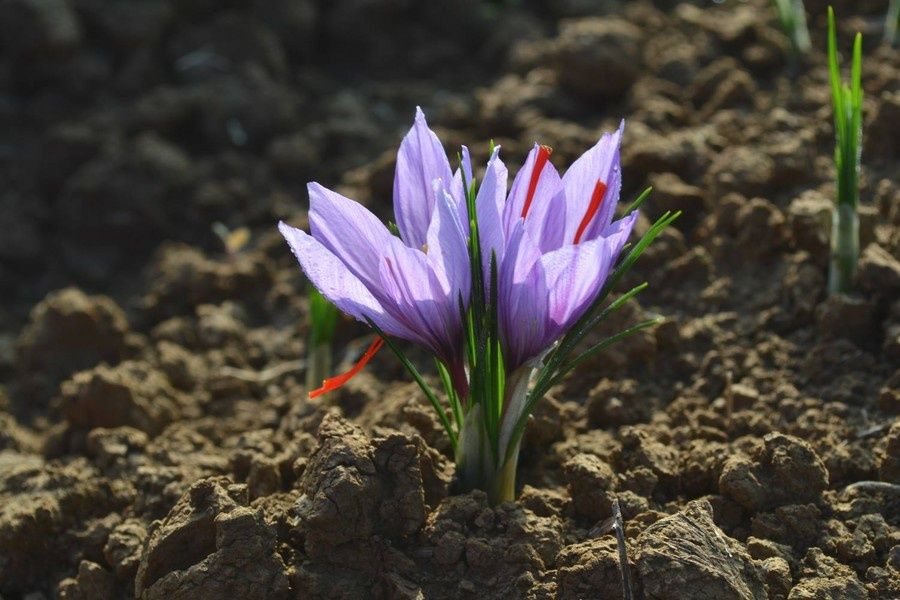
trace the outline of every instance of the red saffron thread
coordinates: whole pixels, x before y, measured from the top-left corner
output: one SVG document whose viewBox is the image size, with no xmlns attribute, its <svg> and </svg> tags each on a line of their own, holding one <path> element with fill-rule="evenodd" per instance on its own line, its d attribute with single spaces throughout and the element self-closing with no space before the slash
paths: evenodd
<svg viewBox="0 0 900 600">
<path fill-rule="evenodd" d="M 532 171 L 526 198 L 521 215 L 523 219 L 526 217 L 533 199 L 540 176 L 553 150 L 549 146 L 541 145 L 536 156 L 535 163 Z"/>
<path fill-rule="evenodd" d="M 574 237 L 574 244 L 578 244 L 584 232 L 598 211 L 602 203 L 607 187 L 606 183 L 598 179 L 592 194 L 589 205 Z"/>
<path fill-rule="evenodd" d="M 359 360 L 351 369 L 340 375 L 324 380 L 322 386 L 315 390 L 309 392 L 308 397 L 314 398 L 339 388 L 345 384 L 353 377 L 360 372 L 382 347 L 384 343 L 384 338 L 377 337 Z"/>
</svg>

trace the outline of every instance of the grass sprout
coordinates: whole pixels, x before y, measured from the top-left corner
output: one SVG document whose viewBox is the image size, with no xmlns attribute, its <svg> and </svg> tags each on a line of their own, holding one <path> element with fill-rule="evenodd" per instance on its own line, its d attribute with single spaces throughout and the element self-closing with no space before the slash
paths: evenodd
<svg viewBox="0 0 900 600">
<path fill-rule="evenodd" d="M 794 57 L 806 54 L 810 51 L 811 46 L 804 6 L 802 0 L 773 0 L 781 27 L 790 40 Z"/>
<path fill-rule="evenodd" d="M 831 256 L 828 287 L 830 293 L 851 291 L 859 254 L 859 221 L 857 209 L 859 201 L 859 177 L 861 158 L 863 93 L 861 84 L 862 34 L 856 34 L 853 46 L 849 85 L 842 80 L 838 56 L 834 10 L 829 6 L 828 15 L 828 58 L 836 140 L 835 153 L 835 163 L 837 175 L 837 192 L 833 211 L 831 239 Z"/>
<path fill-rule="evenodd" d="M 315 288 L 310 285 L 309 296 L 310 305 L 309 316 L 309 335 L 307 345 L 307 359 L 306 382 L 308 390 L 316 389 L 326 378 L 331 371 L 333 351 L 332 344 L 338 316 L 337 308 L 330 302 Z"/>
</svg>

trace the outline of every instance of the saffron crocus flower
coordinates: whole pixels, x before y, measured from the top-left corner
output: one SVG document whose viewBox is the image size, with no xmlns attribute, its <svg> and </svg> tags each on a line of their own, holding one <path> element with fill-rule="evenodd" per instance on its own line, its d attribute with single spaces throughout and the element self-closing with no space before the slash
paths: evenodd
<svg viewBox="0 0 900 600">
<path fill-rule="evenodd" d="M 607 306 L 602 306 L 613 285 L 631 266 L 646 247 L 677 215 L 666 214 L 655 223 L 621 262 L 615 265 L 634 225 L 640 198 L 621 220 L 613 220 L 621 186 L 620 147 L 622 128 L 601 138 L 560 177 L 550 161 L 550 148 L 535 145 L 507 194 L 508 172 L 494 147 L 481 182 L 476 187 L 465 146 L 460 153 L 460 167 L 454 174 L 437 137 L 428 128 L 420 110 L 414 125 L 400 146 L 394 188 L 394 207 L 399 237 L 395 237 L 364 207 L 316 184 L 310 184 L 312 236 L 281 223 L 281 229 L 312 283 L 340 309 L 375 328 L 380 337 L 351 371 L 327 381 L 317 393 L 336 388 L 358 372 L 384 342 L 398 355 L 433 404 L 455 450 L 458 480 L 463 487 L 485 489 L 493 503 L 513 499 L 519 446 L 526 422 L 537 401 L 574 367 L 616 341 L 656 322 L 648 320 L 576 353 L 588 331 L 638 293 L 644 285 L 632 289 Z M 448 399 L 447 409 L 390 337 L 412 341 L 432 353 Z"/>
<path fill-rule="evenodd" d="M 535 145 L 506 195 L 506 170 L 495 148 L 489 162 L 475 202 L 485 289 L 495 288 L 496 324 L 505 383 L 501 389 L 490 389 L 486 394 L 499 396 L 483 404 L 476 414 L 484 419 L 483 410 L 493 410 L 485 435 L 467 435 L 466 429 L 481 427 L 470 419 L 464 422 L 460 442 L 460 460 L 465 477 L 475 482 L 487 479 L 494 483 L 488 490 L 497 498 L 510 497 L 518 449 L 515 431 L 527 408 L 528 387 L 534 372 L 551 349 L 594 304 L 632 230 L 637 212 L 612 222 L 621 187 L 620 145 L 623 127 L 614 133 L 605 135 L 560 177 L 550 160 L 551 151 L 547 147 Z M 489 438 L 495 446 L 493 454 L 505 458 L 493 461 L 484 447 Z"/>
<path fill-rule="evenodd" d="M 459 385 L 465 380 L 462 364 L 460 299 L 468 300 L 470 290 L 467 243 L 462 227 L 459 204 L 445 189 L 454 187 L 449 162 L 435 134 L 428 128 L 423 113 L 418 111 L 414 125 L 402 142 L 398 156 L 394 188 L 395 212 L 400 238 L 394 236 L 378 218 L 360 204 L 316 183 L 309 183 L 311 235 L 283 223 L 278 226 L 307 276 L 323 295 L 345 313 L 365 322 L 372 322 L 384 333 L 414 342 L 427 350 L 443 362 Z"/>
<path fill-rule="evenodd" d="M 496 255 L 499 266 L 498 309 L 506 366 L 511 371 L 540 358 L 584 313 L 599 293 L 631 232 L 637 213 L 633 212 L 619 221 L 612 222 L 621 187 L 620 143 L 623 130 L 621 126 L 615 133 L 603 135 L 596 145 L 583 154 L 561 178 L 549 160 L 551 151 L 547 147 L 535 145 L 515 180 L 505 201 L 503 192 L 479 199 L 478 210 L 483 256 Z M 497 157 L 493 155 L 481 188 L 499 186 L 494 182 L 505 178 L 505 169 Z"/>
</svg>

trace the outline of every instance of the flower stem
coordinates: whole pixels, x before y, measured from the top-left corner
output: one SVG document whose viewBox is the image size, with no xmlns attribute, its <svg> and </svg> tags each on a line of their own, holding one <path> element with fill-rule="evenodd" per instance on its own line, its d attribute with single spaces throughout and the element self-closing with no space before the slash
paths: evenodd
<svg viewBox="0 0 900 600">
<path fill-rule="evenodd" d="M 851 291 L 855 275 L 859 252 L 859 219 L 855 206 L 848 203 L 836 203 L 832 213 L 831 256 L 828 285 L 830 294 L 840 292 L 845 293 Z"/>
<path fill-rule="evenodd" d="M 499 432 L 499 439 L 491 441 L 481 402 L 474 403 L 469 409 L 463 421 L 456 453 L 457 477 L 459 485 L 464 491 L 480 489 L 486 492 L 491 504 L 515 500 L 516 474 L 521 436 L 513 436 L 514 428 L 526 407 L 527 394 L 533 370 L 532 366 L 526 365 L 509 375 L 505 388 L 502 419 Z"/>
<path fill-rule="evenodd" d="M 495 460 L 482 415 L 481 405 L 475 405 L 469 411 L 464 420 L 456 454 L 457 480 L 462 492 L 480 488 L 487 493 L 489 501 L 492 505 L 515 499 L 516 470 L 518 459 L 518 444 L 504 461 L 506 452 L 500 452 L 500 460 Z"/>
</svg>

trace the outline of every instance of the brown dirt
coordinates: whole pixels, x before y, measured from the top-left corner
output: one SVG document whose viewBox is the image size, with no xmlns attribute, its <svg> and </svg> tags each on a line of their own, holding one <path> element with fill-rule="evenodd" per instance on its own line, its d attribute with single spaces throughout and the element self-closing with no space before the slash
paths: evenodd
<svg viewBox="0 0 900 600">
<path fill-rule="evenodd" d="M 900 597 L 900 495 L 856 482 L 900 483 L 900 55 L 876 44 L 884 1 L 836 1 L 842 49 L 857 28 L 866 30 L 863 82 L 867 94 L 861 217 L 864 252 L 854 295 L 825 297 L 833 142 L 824 48 L 824 7 L 808 1 L 816 54 L 792 70 L 768 2 L 724 3 L 531 1 L 446 3 L 337 0 L 107 2 L 103 0 L 11 0 L 0 14 L 1 145 L 0 328 L 0 594 L 4 598 L 617 598 L 620 592 L 615 539 L 590 533 L 617 498 L 623 510 L 635 589 L 643 598 L 838 599 Z M 450 146 L 466 141 L 480 157 L 493 137 L 515 165 L 536 139 L 554 146 L 554 161 L 564 166 L 623 116 L 628 118 L 623 151 L 626 199 L 652 182 L 646 218 L 679 207 L 685 216 L 650 249 L 631 277 L 652 287 L 610 327 L 662 314 L 663 324 L 607 351 L 550 392 L 529 426 L 519 465 L 520 501 L 490 508 L 483 493 L 454 494 L 450 450 L 426 401 L 388 353 L 331 398 L 308 401 L 295 361 L 304 356 L 305 282 L 273 225 L 281 217 L 303 225 L 307 179 L 338 187 L 388 216 L 393 149 L 419 103 Z M 248 246 L 228 253 L 211 229 L 214 221 L 251 231 Z M 337 358 L 352 358 L 366 342 L 361 326 L 341 322 Z"/>
</svg>

